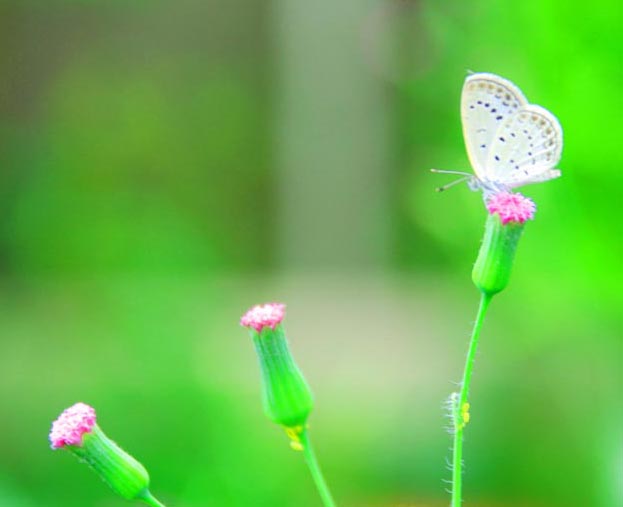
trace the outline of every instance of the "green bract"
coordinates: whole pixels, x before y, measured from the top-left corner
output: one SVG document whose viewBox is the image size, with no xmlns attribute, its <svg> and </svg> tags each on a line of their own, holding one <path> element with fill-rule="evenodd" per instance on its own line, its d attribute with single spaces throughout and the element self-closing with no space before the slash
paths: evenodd
<svg viewBox="0 0 623 507">
<path fill-rule="evenodd" d="M 524 223 L 510 222 L 503 226 L 498 215 L 490 214 L 486 220 L 485 232 L 478 256 L 472 271 L 472 279 L 477 288 L 486 295 L 493 295 L 501 291 L 507 286 L 510 276 L 512 266 L 518 241 L 524 229 Z"/>
<path fill-rule="evenodd" d="M 304 426 L 313 407 L 313 397 L 310 389 L 300 370 L 296 364 L 290 352 L 282 325 L 278 323 L 273 330 L 270 326 L 264 326 L 259 334 L 255 329 L 250 328 L 250 333 L 254 341 L 261 369 L 263 393 L 263 401 L 264 409 L 269 418 L 275 422 L 289 428 Z"/>
<path fill-rule="evenodd" d="M 145 467 L 124 451 L 114 442 L 107 437 L 96 424 L 92 431 L 83 435 L 82 446 L 68 445 L 65 448 L 77 456 L 80 460 L 85 462 L 117 493 L 124 498 L 147 501 L 151 498 L 148 488 L 149 484 L 149 476 Z"/>
</svg>

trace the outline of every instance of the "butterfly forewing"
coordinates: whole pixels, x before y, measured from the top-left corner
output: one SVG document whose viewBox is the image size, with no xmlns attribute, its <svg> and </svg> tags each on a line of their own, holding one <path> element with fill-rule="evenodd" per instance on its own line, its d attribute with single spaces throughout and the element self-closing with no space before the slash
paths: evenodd
<svg viewBox="0 0 623 507">
<path fill-rule="evenodd" d="M 485 165 L 485 179 L 511 188 L 529 183 L 548 180 L 559 176 L 560 172 L 551 169 L 559 162 L 562 149 L 562 131 L 559 123 L 553 115 L 543 108 L 535 105 L 525 105 L 504 120 L 499 126 L 492 141 Z"/>
<path fill-rule="evenodd" d="M 478 178 L 482 180 L 487 179 L 487 163 L 492 145 L 499 127 L 502 123 L 524 106 L 527 105 L 527 101 L 519 89 L 508 81 L 496 75 L 485 73 L 476 73 L 467 78 L 462 91 L 461 108 L 462 123 L 466 147 L 471 164 Z"/>
</svg>

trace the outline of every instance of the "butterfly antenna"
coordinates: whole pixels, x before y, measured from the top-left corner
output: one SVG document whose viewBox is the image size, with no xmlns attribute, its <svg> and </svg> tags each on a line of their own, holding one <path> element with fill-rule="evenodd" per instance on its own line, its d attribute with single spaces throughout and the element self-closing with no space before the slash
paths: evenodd
<svg viewBox="0 0 623 507">
<path fill-rule="evenodd" d="M 450 183 L 440 187 L 436 188 L 437 193 L 438 192 L 442 192 L 456 185 L 465 181 L 471 177 L 471 175 L 467 175 L 463 177 Z"/>
<path fill-rule="evenodd" d="M 441 174 L 452 174 L 459 175 L 467 177 L 473 176 L 469 173 L 460 171 L 449 170 L 431 169 L 430 171 L 434 173 Z"/>
</svg>

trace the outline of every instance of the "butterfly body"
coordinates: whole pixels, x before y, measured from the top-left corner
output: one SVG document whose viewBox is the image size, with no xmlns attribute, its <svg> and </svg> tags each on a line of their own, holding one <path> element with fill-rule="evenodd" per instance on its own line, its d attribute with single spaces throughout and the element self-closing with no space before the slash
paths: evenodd
<svg viewBox="0 0 623 507">
<path fill-rule="evenodd" d="M 475 174 L 469 175 L 468 184 L 472 190 L 483 190 L 485 195 L 559 177 L 561 172 L 554 168 L 560 159 L 563 145 L 561 126 L 556 118 L 546 109 L 529 103 L 519 88 L 509 81 L 496 75 L 488 73 L 475 73 L 467 77 L 463 87 L 461 101 L 461 117 L 467 154 Z"/>
</svg>

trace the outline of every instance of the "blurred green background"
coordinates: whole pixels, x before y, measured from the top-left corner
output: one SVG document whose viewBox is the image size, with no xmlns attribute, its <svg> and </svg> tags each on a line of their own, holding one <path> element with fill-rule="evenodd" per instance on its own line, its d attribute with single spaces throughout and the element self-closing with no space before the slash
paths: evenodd
<svg viewBox="0 0 623 507">
<path fill-rule="evenodd" d="M 468 170 L 458 110 L 461 86 L 468 70 L 495 72 L 517 82 L 530 100 L 557 114 L 565 132 L 561 179 L 524 189 L 540 210 L 522 238 L 511 286 L 495 300 L 484 329 L 472 390 L 472 418 L 465 445 L 465 506 L 612 507 L 623 505 L 623 359 L 621 311 L 622 77 L 621 2 L 552 2 L 297 0 L 0 1 L 0 404 L 0 505 L 10 507 L 126 506 L 68 453 L 50 451 L 46 437 L 52 420 L 76 400 L 94 405 L 103 430 L 148 466 L 154 493 L 170 506 L 318 507 L 319 501 L 300 455 L 290 451 L 285 435 L 262 415 L 254 350 L 238 319 L 250 305 L 272 299 L 288 303 L 286 326 L 294 352 L 314 390 L 318 404 L 310 421 L 319 459 L 342 507 L 436 507 L 446 505 L 450 438 L 443 403 L 459 378 L 478 299 L 469 277 L 485 221 L 482 199 L 463 186 L 439 195 L 432 190 L 449 179 L 428 173 L 429 167 Z"/>
</svg>

